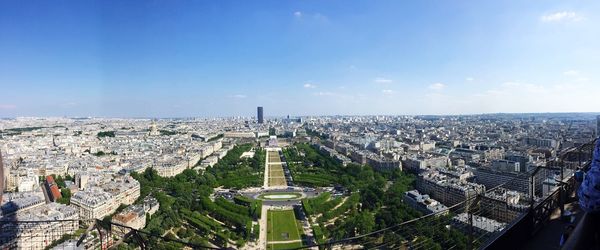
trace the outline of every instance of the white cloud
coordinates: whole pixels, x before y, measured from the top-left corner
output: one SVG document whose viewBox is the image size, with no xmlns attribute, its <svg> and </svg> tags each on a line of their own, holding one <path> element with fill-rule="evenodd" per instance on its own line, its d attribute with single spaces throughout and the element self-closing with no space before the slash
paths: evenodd
<svg viewBox="0 0 600 250">
<path fill-rule="evenodd" d="M 245 98 L 248 96 L 241 94 L 236 94 L 231 96 L 232 98 L 241 99 Z"/>
<path fill-rule="evenodd" d="M 382 90 L 382 93 L 388 95 L 395 93 L 394 92 L 394 91 L 389 89 L 386 89 Z"/>
<path fill-rule="evenodd" d="M 511 82 L 506 82 L 502 84 L 502 88 L 503 86 L 507 92 L 526 91 L 532 93 L 543 93 L 546 91 L 546 87 L 536 84 L 526 83 L 515 81 Z"/>
<path fill-rule="evenodd" d="M 466 80 L 467 81 L 471 82 L 475 80 L 473 77 L 467 77 Z"/>
<path fill-rule="evenodd" d="M 507 87 L 519 87 L 523 85 L 524 84 L 517 81 L 508 81 L 510 82 L 506 82 L 502 83 L 502 86 Z"/>
<path fill-rule="evenodd" d="M 309 88 L 313 89 L 317 87 L 317 86 L 311 83 L 306 83 L 302 86 L 305 88 Z"/>
<path fill-rule="evenodd" d="M 586 75 L 577 70 L 568 70 L 564 72 L 563 71 L 563 75 L 567 76 L 570 78 L 575 80 L 579 82 L 586 82 L 590 80 Z"/>
<path fill-rule="evenodd" d="M 15 109 L 16 107 L 16 105 L 10 104 L 0 104 L 0 110 L 6 110 Z"/>
<path fill-rule="evenodd" d="M 585 77 L 580 77 L 575 80 L 582 82 L 586 82 L 590 80 L 589 78 Z"/>
<path fill-rule="evenodd" d="M 316 92 L 314 93 L 313 94 L 313 95 L 320 96 L 335 96 L 336 94 L 332 92 Z"/>
<path fill-rule="evenodd" d="M 328 17 L 320 13 L 307 13 L 299 11 L 295 11 L 294 13 L 293 11 L 293 15 L 296 19 L 304 21 L 316 22 L 318 23 L 325 24 L 329 23 L 329 21 Z"/>
<path fill-rule="evenodd" d="M 543 22 L 552 22 L 571 21 L 579 21 L 583 19 L 584 18 L 580 15 L 574 12 L 570 11 L 562 11 L 560 12 L 556 12 L 548 14 L 541 16 L 540 20 Z"/>
<path fill-rule="evenodd" d="M 439 91 L 443 90 L 446 86 L 444 85 L 446 84 L 441 83 L 434 83 L 428 86 L 428 87 L 430 90 Z"/>
<path fill-rule="evenodd" d="M 322 97 L 325 99 L 336 100 L 355 101 L 356 101 L 357 95 L 353 95 L 349 94 L 339 91 L 319 91 L 317 92 L 313 92 L 312 94 L 313 96 Z"/>
<path fill-rule="evenodd" d="M 379 83 L 392 83 L 393 81 L 393 80 L 386 78 L 382 77 L 378 77 L 374 79 L 374 82 Z"/>
<path fill-rule="evenodd" d="M 570 70 L 563 72 L 564 75 L 571 76 L 577 76 L 581 73 L 579 71 L 575 70 Z"/>
</svg>

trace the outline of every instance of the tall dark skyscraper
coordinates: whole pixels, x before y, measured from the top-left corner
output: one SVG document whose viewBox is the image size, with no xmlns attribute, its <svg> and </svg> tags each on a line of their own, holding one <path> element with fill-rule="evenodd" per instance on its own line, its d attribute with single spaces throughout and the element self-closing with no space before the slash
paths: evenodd
<svg viewBox="0 0 600 250">
<path fill-rule="evenodd" d="M 600 115 L 598 115 L 597 118 L 596 134 L 596 137 L 599 137 L 600 135 Z"/>
<path fill-rule="evenodd" d="M 263 111 L 263 107 L 257 107 L 257 120 L 259 124 L 265 123 L 264 122 Z"/>
</svg>

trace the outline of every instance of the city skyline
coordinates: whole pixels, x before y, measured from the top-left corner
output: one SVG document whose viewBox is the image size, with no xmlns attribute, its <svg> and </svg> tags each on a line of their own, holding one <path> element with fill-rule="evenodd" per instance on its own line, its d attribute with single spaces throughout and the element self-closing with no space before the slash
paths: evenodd
<svg viewBox="0 0 600 250">
<path fill-rule="evenodd" d="M 589 104 L 600 91 L 595 65 L 600 65 L 599 30 L 594 27 L 598 20 L 600 3 L 589 1 L 570 3 L 555 1 L 540 3 L 421 2 L 417 3 L 379 2 L 266 2 L 258 3 L 236 2 L 165 2 L 98 2 L 87 4 L 66 1 L 62 3 L 26 2 L 0 2 L 0 87 L 0 117 L 38 116 L 97 117 L 202 117 L 251 116 L 255 111 L 249 107 L 264 106 L 268 111 L 264 116 L 307 115 L 441 115 L 496 113 L 595 112 L 594 106 Z"/>
<path fill-rule="evenodd" d="M 547 209 L 546 218 L 559 213 L 562 205 L 571 207 L 559 195 L 565 186 L 570 194 L 576 186 L 559 184 L 573 182 L 580 167 L 589 165 L 597 132 L 598 116 L 576 114 L 533 114 L 521 115 L 462 116 L 448 119 L 422 116 L 368 117 L 313 117 L 309 119 L 266 119 L 264 124 L 243 119 L 91 119 L 47 118 L 0 119 L 0 159 L 6 168 L 0 178 L 5 184 L 0 219 L 5 222 L 0 245 L 5 248 L 66 248 L 77 244 L 86 249 L 96 249 L 102 246 L 129 249 L 145 245 L 151 248 L 174 248 L 209 246 L 246 250 L 277 248 L 286 249 L 335 244 L 342 249 L 359 245 L 369 249 L 377 239 L 394 248 L 406 248 L 423 238 L 438 239 L 427 244 L 439 249 L 469 249 L 506 248 L 515 243 L 525 250 L 548 243 L 546 233 L 513 235 L 514 228 L 534 228 L 527 215 L 540 208 Z M 568 223 L 564 220 L 549 220 L 548 224 L 540 224 L 540 231 L 553 230 Z M 411 234 L 402 233 L 403 241 L 389 240 L 384 234 L 400 235 L 398 230 L 415 229 Z M 147 241 L 127 240 L 136 232 L 149 237 Z M 79 241 L 64 241 L 69 234 Z M 168 236 L 174 230 L 178 241 Z M 100 232 L 96 234 L 85 233 L 86 229 Z M 102 243 L 103 237 L 115 240 Z M 468 223 L 470 215 L 476 223 Z"/>
</svg>

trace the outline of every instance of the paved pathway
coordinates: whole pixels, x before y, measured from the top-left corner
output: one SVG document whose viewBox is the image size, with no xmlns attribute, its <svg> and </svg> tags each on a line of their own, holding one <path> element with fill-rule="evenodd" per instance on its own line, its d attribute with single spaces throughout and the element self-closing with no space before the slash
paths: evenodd
<svg viewBox="0 0 600 250">
<path fill-rule="evenodd" d="M 292 243 L 299 242 L 303 241 L 301 239 L 297 239 L 297 240 L 280 241 L 272 241 L 268 244 L 281 244 Z"/>
<path fill-rule="evenodd" d="M 267 216 L 270 206 L 264 205 L 262 207 L 261 213 L 261 217 L 259 222 L 260 228 L 259 239 L 257 245 L 263 247 L 265 247 L 261 249 L 266 249 L 267 243 Z"/>
<path fill-rule="evenodd" d="M 269 152 L 267 148 L 265 163 L 264 178 L 263 188 L 268 188 L 269 174 Z"/>
</svg>

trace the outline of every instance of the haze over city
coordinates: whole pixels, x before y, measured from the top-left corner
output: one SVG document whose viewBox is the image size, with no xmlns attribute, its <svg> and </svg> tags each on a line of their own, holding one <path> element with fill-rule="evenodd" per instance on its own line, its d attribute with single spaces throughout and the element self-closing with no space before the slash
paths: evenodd
<svg viewBox="0 0 600 250">
<path fill-rule="evenodd" d="M 178 1 L 106 1 L 90 2 L 1 1 L 0 9 L 0 117 L 41 116 L 162 117 L 252 116 L 255 106 L 265 106 L 266 115 L 463 114 L 509 112 L 584 112 L 597 111 L 591 103 L 600 91 L 599 73 L 600 57 L 599 1 L 501 1 L 495 2 L 469 1 L 423 1 L 413 2 L 387 1 L 259 1 Z"/>
</svg>

